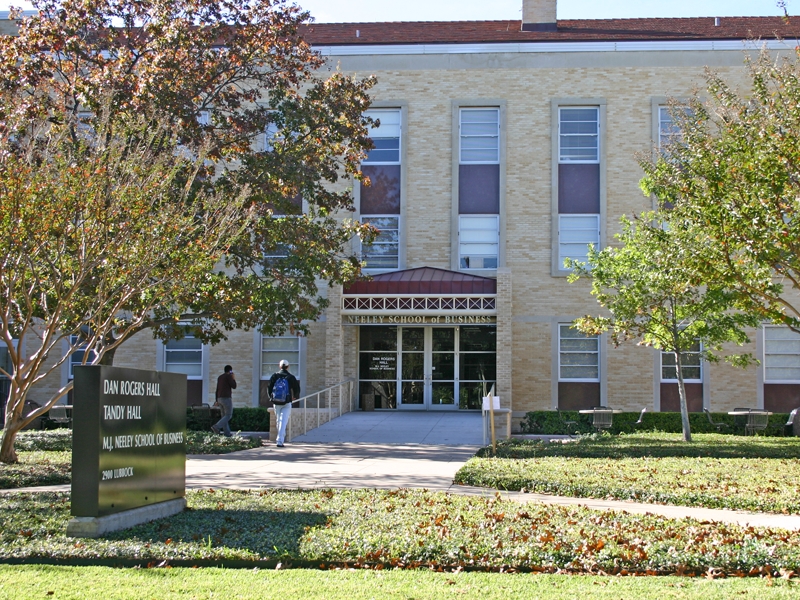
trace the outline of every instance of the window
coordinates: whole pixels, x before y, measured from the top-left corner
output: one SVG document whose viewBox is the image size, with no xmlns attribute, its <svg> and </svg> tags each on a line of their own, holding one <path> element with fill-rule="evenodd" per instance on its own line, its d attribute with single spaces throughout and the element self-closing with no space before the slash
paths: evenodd
<svg viewBox="0 0 800 600">
<path fill-rule="evenodd" d="M 459 269 L 497 269 L 499 260 L 500 210 L 500 108 L 461 108 L 459 114 L 459 181 L 458 186 L 459 238 L 458 243 Z"/>
<path fill-rule="evenodd" d="M 300 374 L 300 339 L 296 336 L 279 336 L 275 337 L 263 335 L 261 337 L 261 379 L 268 379 L 279 370 L 279 362 L 286 359 L 290 365 L 290 371 L 296 374 Z"/>
<path fill-rule="evenodd" d="M 666 105 L 658 105 L 658 147 L 663 148 L 673 143 L 681 143 L 683 138 L 683 134 L 678 124 L 674 122 L 673 118 L 670 112 L 671 107 Z M 687 106 L 683 106 L 677 109 L 685 111 L 687 115 L 691 114 L 691 109 Z"/>
<path fill-rule="evenodd" d="M 363 222 L 374 226 L 379 232 L 373 243 L 362 245 L 362 258 L 366 269 L 390 270 L 399 268 L 400 260 L 401 171 L 401 111 L 397 109 L 376 109 L 365 112 L 365 115 L 378 121 L 380 125 L 369 130 L 374 146 L 362 164 L 362 173 L 369 177 L 370 185 L 361 184 L 360 193 L 360 210 Z"/>
<path fill-rule="evenodd" d="M 787 327 L 777 326 L 765 326 L 764 331 L 764 381 L 771 383 L 787 383 L 800 382 L 800 335 Z"/>
<path fill-rule="evenodd" d="M 569 258 L 580 261 L 586 261 L 589 244 L 600 247 L 600 206 L 601 202 L 600 149 L 600 107 L 558 107 L 558 209 L 557 232 L 558 239 L 556 253 L 557 259 L 556 270 L 564 270 L 564 259 Z"/>
<path fill-rule="evenodd" d="M 569 108 L 561 108 L 559 112 L 559 162 L 587 163 L 599 163 L 599 107 L 571 107 Z"/>
<path fill-rule="evenodd" d="M 568 324 L 559 324 L 559 381 L 583 381 L 590 382 L 599 381 L 599 336 L 585 335 Z"/>
<path fill-rule="evenodd" d="M 682 353 L 682 375 L 685 382 L 702 382 L 702 377 L 701 344 L 698 340 L 691 350 Z M 661 352 L 661 381 L 677 381 L 677 367 L 674 353 L 668 352 Z"/>
<path fill-rule="evenodd" d="M 79 337 L 76 335 L 70 335 L 70 346 L 76 348 L 71 354 L 69 361 L 69 371 L 68 376 L 69 380 L 74 380 L 74 367 L 83 365 L 84 364 L 91 364 L 96 359 L 97 355 L 94 350 L 87 350 L 86 344 L 79 344 Z"/>
<path fill-rule="evenodd" d="M 188 335 L 179 340 L 169 340 L 164 345 L 165 367 L 165 371 L 175 373 L 181 373 L 186 375 L 190 379 L 203 379 L 203 345 L 201 340 L 189 335 Z"/>
<path fill-rule="evenodd" d="M 496 269 L 498 265 L 499 227 L 499 215 L 493 215 L 479 216 L 475 215 L 459 215 L 459 253 L 460 269 Z"/>
<path fill-rule="evenodd" d="M 567 257 L 584 263 L 587 259 L 589 245 L 593 245 L 596 249 L 599 245 L 600 236 L 599 227 L 599 215 L 593 214 L 579 215 L 559 215 L 559 264 L 563 265 Z"/>
<path fill-rule="evenodd" d="M 499 108 L 463 108 L 460 115 L 460 164 L 496 164 L 500 163 L 499 148 Z"/>
</svg>

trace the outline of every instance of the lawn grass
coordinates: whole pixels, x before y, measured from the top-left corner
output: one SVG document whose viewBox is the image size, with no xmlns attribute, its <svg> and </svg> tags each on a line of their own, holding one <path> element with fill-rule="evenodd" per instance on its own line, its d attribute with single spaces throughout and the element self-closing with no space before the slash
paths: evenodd
<svg viewBox="0 0 800 600">
<path fill-rule="evenodd" d="M 483 449 L 457 472 L 455 479 L 458 484 L 578 497 L 622 500 L 800 515 L 800 439 L 732 436 L 713 434 L 697 434 L 691 443 L 683 442 L 679 434 L 644 433 L 632 435 L 596 435 L 583 437 L 574 442 L 562 444 L 515 440 L 499 443 L 496 457 L 492 457 L 490 449 Z"/>
<path fill-rule="evenodd" d="M 498 498 L 469 497 L 416 490 L 361 490 L 257 491 L 209 490 L 187 493 L 190 511 L 93 540 L 75 540 L 64 535 L 70 511 L 68 494 L 7 494 L 0 497 L 0 562 L 11 560 L 69 561 L 74 559 L 132 561 L 144 565 L 168 561 L 178 566 L 219 564 L 273 568 L 277 562 L 308 567 L 339 565 L 418 568 L 513 569 L 550 572 L 670 575 L 677 574 L 777 575 L 790 571 L 800 572 L 800 537 L 793 532 L 752 528 L 609 511 L 594 511 L 578 506 L 525 505 Z"/>
<path fill-rule="evenodd" d="M 20 463 L 14 465 L 0 464 L 0 489 L 67 484 L 71 483 L 71 462 L 72 432 L 68 429 L 56 429 L 58 430 L 22 432 L 18 435 L 15 446 Z M 235 436 L 227 437 L 207 432 L 188 431 L 186 437 L 186 454 L 223 454 L 261 446 L 261 439 Z"/>
<path fill-rule="evenodd" d="M 747 578 L 717 579 L 618 577 L 581 577 L 539 574 L 453 573 L 395 570 L 379 571 L 353 571 L 189 569 L 115 569 L 99 567 L 19 566 L 1 565 L 0 570 L 0 600 L 23 600 L 49 598 L 60 600 L 82 600 L 90 596 L 110 600 L 127 600 L 131 598 L 157 598 L 161 600 L 204 598 L 287 600 L 317 598 L 352 600 L 385 599 L 423 599 L 427 600 L 477 598 L 488 600 L 515 598 L 566 600 L 590 597 L 594 600 L 672 599 L 679 600 L 689 599 L 720 600 L 734 598 L 755 598 L 767 600 L 795 599 L 800 584 L 794 581 Z"/>
<path fill-rule="evenodd" d="M 71 451 L 18 451 L 19 462 L 15 464 L 0 464 L 0 489 L 10 489 L 24 487 L 66 484 L 71 482 Z"/>
</svg>

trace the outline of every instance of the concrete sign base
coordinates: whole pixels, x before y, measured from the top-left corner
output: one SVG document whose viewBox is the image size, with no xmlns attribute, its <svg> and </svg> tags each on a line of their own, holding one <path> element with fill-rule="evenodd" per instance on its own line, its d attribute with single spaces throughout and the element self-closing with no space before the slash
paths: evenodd
<svg viewBox="0 0 800 600">
<path fill-rule="evenodd" d="M 123 511 L 113 514 L 97 517 L 72 517 L 67 526 L 67 537 L 96 538 L 106 533 L 130 528 L 143 523 L 174 515 L 184 511 L 186 504 L 185 497 Z"/>
</svg>

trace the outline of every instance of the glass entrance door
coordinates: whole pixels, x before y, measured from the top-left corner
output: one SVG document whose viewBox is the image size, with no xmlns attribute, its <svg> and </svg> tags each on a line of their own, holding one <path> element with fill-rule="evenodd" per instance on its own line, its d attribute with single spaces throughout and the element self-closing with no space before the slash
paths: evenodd
<svg viewBox="0 0 800 600">
<path fill-rule="evenodd" d="M 455 401 L 457 380 L 455 375 L 456 349 L 456 328 L 422 327 L 405 327 L 399 329 L 401 354 L 401 390 L 399 407 L 409 409 L 454 409 L 458 406 Z"/>
<path fill-rule="evenodd" d="M 496 328 L 491 326 L 462 326 L 456 327 L 422 326 L 413 327 L 379 326 L 360 326 L 359 359 L 359 406 L 365 410 L 402 408 L 408 410 L 480 410 L 481 398 L 496 380 Z"/>
</svg>

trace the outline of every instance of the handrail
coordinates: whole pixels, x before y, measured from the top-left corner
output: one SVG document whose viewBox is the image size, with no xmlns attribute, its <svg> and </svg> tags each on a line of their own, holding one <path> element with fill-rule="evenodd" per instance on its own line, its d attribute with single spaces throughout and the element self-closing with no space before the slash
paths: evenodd
<svg viewBox="0 0 800 600">
<path fill-rule="evenodd" d="M 320 412 L 323 410 L 327 411 L 328 422 L 337 417 L 342 415 L 346 412 L 353 412 L 354 408 L 353 403 L 353 391 L 355 380 L 351 378 L 324 389 L 292 401 L 291 405 L 297 404 L 296 410 L 302 410 L 303 432 L 296 435 L 303 435 L 311 429 L 318 428 L 321 424 Z M 334 390 L 337 390 L 338 402 L 338 413 L 335 418 L 333 414 L 332 400 Z M 308 423 L 308 411 L 312 409 L 315 413 L 315 425 L 309 428 Z M 289 442 L 294 436 L 292 430 L 292 417 L 287 424 L 287 430 L 286 437 Z M 326 409 L 320 409 L 320 399 L 323 394 L 326 395 L 327 405 Z M 346 411 L 343 402 L 343 395 L 342 390 L 347 385 L 347 402 Z M 307 401 L 312 398 L 316 398 L 316 406 L 312 408 L 307 407 Z M 302 407 L 298 404 L 302 402 Z"/>
</svg>

